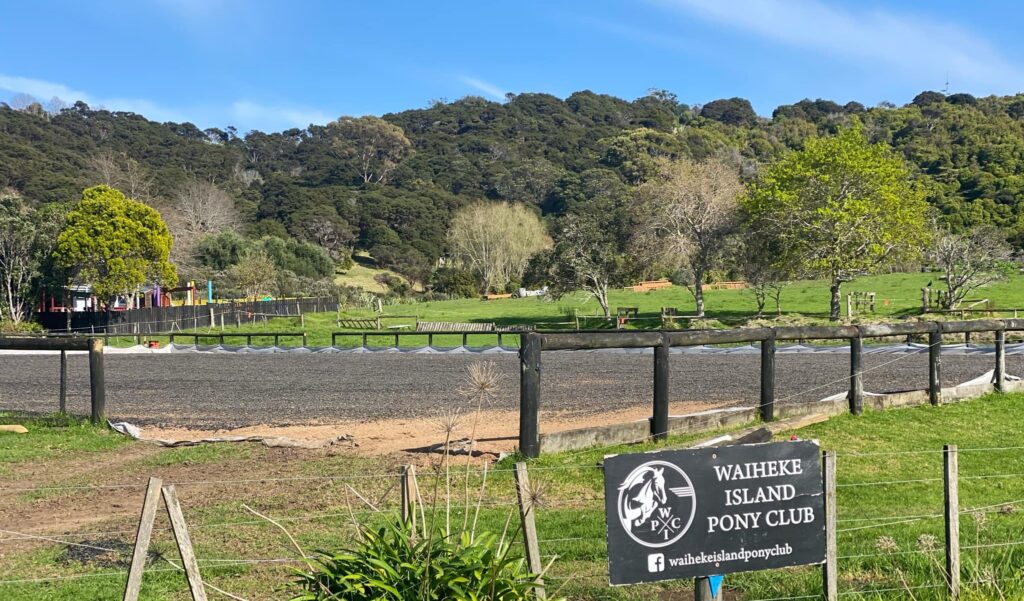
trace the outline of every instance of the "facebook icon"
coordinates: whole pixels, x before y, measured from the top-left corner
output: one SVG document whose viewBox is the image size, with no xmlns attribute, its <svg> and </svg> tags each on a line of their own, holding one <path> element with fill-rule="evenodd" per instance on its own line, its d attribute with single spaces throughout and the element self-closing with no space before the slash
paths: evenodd
<svg viewBox="0 0 1024 601">
<path fill-rule="evenodd" d="M 655 573 L 664 571 L 665 567 L 664 555 L 660 553 L 648 554 L 648 571 L 651 573 Z"/>
</svg>

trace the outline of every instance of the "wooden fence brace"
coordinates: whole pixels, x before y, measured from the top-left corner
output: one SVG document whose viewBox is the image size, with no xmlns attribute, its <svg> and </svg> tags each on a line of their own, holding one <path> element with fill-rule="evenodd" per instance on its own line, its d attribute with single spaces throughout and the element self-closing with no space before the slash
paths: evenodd
<svg viewBox="0 0 1024 601">
<path fill-rule="evenodd" d="M 664 440 L 668 437 L 669 425 L 669 401 L 670 369 L 669 358 L 670 340 L 663 332 L 661 344 L 654 347 L 653 376 L 654 375 L 652 420 L 650 426 L 652 436 L 654 440 Z"/>
<path fill-rule="evenodd" d="M 146 490 L 143 507 L 137 531 L 136 540 L 128 577 L 123 598 L 123 601 L 137 601 L 140 592 L 142 576 L 146 561 L 155 518 L 160 499 L 162 482 L 159 478 L 151 477 Z"/>
<path fill-rule="evenodd" d="M 89 349 L 90 386 L 91 408 L 91 423 L 98 426 L 105 418 L 105 383 L 103 353 L 103 340 L 98 338 L 89 338 Z"/>
<path fill-rule="evenodd" d="M 539 575 L 543 570 L 536 527 L 534 505 L 526 462 L 516 462 L 514 474 L 519 511 L 521 520 L 525 551 L 529 572 Z M 538 579 L 538 585 L 533 588 L 537 599 L 547 599 L 542 579 Z"/>
<path fill-rule="evenodd" d="M 823 468 L 823 479 L 825 515 L 826 557 L 822 572 L 823 580 L 823 590 L 826 601 L 836 601 L 838 597 L 837 536 L 837 498 L 836 475 L 836 451 L 825 451 L 822 456 Z"/>
<path fill-rule="evenodd" d="M 775 369 L 775 333 L 773 328 L 770 334 L 761 342 L 760 381 L 760 398 L 759 413 L 762 421 L 767 422 L 774 420 L 774 391 Z"/>
<path fill-rule="evenodd" d="M 520 413 L 519 436 L 519 451 L 527 458 L 536 458 L 540 455 L 539 432 L 539 418 L 541 363 L 541 356 L 542 340 L 540 335 L 530 332 L 521 335 L 521 345 L 519 351 L 521 373 L 520 378 Z"/>
<path fill-rule="evenodd" d="M 936 329 L 929 333 L 929 400 L 932 405 L 936 406 L 942 403 L 941 394 L 941 349 L 942 337 L 941 324 L 936 323 Z"/>
<path fill-rule="evenodd" d="M 944 500 L 945 522 L 946 570 L 948 597 L 953 601 L 959 600 L 960 592 L 960 543 L 958 485 L 958 458 L 956 445 L 944 445 Z"/>
<path fill-rule="evenodd" d="M 65 349 L 60 349 L 60 372 L 59 395 L 59 412 L 62 414 L 66 413 L 67 389 L 67 354 Z"/>
<path fill-rule="evenodd" d="M 1005 330 L 1000 329 L 995 331 L 995 365 L 993 379 L 994 389 L 998 392 L 1005 392 Z"/>
<path fill-rule="evenodd" d="M 207 601 L 207 597 L 184 517 L 173 485 L 166 485 L 161 489 L 164 502 L 171 524 L 172 530 L 181 558 L 186 575 L 193 601 Z"/>
<path fill-rule="evenodd" d="M 863 373 L 862 369 L 863 341 L 862 337 L 858 336 L 850 339 L 850 386 L 848 395 L 849 407 L 851 414 L 856 415 L 860 415 L 863 410 Z"/>
</svg>

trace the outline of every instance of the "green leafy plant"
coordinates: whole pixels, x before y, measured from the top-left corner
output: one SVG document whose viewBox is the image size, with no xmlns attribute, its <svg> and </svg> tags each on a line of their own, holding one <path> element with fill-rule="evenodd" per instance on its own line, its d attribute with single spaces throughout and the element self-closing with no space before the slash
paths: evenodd
<svg viewBox="0 0 1024 601">
<path fill-rule="evenodd" d="M 532 599 L 537 576 L 527 570 L 523 558 L 509 557 L 510 539 L 489 533 L 478 533 L 474 538 L 464 531 L 456 540 L 445 536 L 439 531 L 410 543 L 415 537 L 411 527 L 402 521 L 394 520 L 375 530 L 366 529 L 360 540 L 353 548 L 334 553 L 320 551 L 307 559 L 309 570 L 299 574 L 296 582 L 302 590 L 292 601 L 358 600 L 384 600 L 405 601 L 414 599 L 431 600 L 454 599 L 498 601 Z"/>
</svg>

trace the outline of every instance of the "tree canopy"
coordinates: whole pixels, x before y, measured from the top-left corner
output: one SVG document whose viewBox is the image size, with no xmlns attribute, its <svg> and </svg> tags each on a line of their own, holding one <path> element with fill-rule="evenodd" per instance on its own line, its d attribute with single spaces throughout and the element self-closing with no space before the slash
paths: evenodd
<svg viewBox="0 0 1024 601">
<path fill-rule="evenodd" d="M 176 268 L 168 260 L 173 241 L 166 225 L 156 210 L 140 202 L 127 198 L 119 191 L 103 184 L 85 190 L 79 203 L 68 213 L 65 226 L 57 238 L 55 257 L 60 265 L 70 270 L 75 280 L 90 286 L 96 296 L 109 301 L 119 295 L 133 296 L 142 285 L 149 283 L 173 286 L 177 280 Z"/>
<path fill-rule="evenodd" d="M 761 172 L 745 201 L 752 227 L 766 231 L 776 240 L 780 262 L 792 264 L 796 273 L 828 279 L 831 285 L 830 318 L 839 318 L 840 285 L 856 276 L 872 272 L 901 256 L 919 255 L 928 238 L 925 225 L 927 206 L 922 188 L 912 181 L 904 160 L 884 144 L 867 142 L 861 125 L 855 122 L 854 126 L 841 129 L 836 136 L 808 139 L 803 150 L 788 154 Z"/>
</svg>

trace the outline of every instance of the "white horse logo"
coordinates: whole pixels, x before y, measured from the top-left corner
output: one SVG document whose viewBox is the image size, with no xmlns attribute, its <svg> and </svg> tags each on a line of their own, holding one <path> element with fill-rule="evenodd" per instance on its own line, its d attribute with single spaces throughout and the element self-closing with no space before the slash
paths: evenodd
<svg viewBox="0 0 1024 601">
<path fill-rule="evenodd" d="M 695 512 L 696 500 L 692 483 L 686 473 L 676 465 L 665 461 L 654 460 L 635 467 L 618 487 L 618 514 L 623 528 L 632 539 L 647 547 L 664 547 L 678 540 L 690 528 Z"/>
<path fill-rule="evenodd" d="M 631 522 L 634 527 L 640 526 L 647 521 L 657 508 L 668 501 L 665 487 L 664 468 L 644 467 L 633 472 L 628 480 L 620 486 L 619 491 L 625 490 L 628 497 L 623 507 L 623 517 Z M 633 488 L 640 484 L 640 489 L 635 495 L 629 496 Z"/>
</svg>

